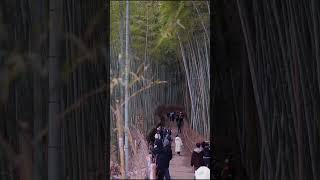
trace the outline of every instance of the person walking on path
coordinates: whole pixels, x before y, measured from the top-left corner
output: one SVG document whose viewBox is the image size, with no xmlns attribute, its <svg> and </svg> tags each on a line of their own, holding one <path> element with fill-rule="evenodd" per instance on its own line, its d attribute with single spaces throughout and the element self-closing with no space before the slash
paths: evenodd
<svg viewBox="0 0 320 180">
<path fill-rule="evenodd" d="M 169 167 L 169 162 L 172 158 L 172 151 L 171 154 L 171 158 L 170 156 L 170 152 L 168 148 L 164 148 L 162 141 L 156 138 L 155 147 L 152 153 L 154 154 L 156 161 L 156 173 L 157 179 L 162 180 L 163 180 L 165 176 L 170 176 L 168 171 Z"/>
<path fill-rule="evenodd" d="M 172 158 L 171 142 L 168 140 L 166 141 L 165 141 L 163 145 L 164 145 L 164 150 L 166 155 L 164 171 L 164 176 L 166 180 L 169 180 L 170 178 L 170 174 L 169 169 L 170 161 Z"/>
<path fill-rule="evenodd" d="M 167 141 L 169 141 L 167 142 L 171 144 L 172 141 L 171 136 L 171 130 L 169 129 L 167 129 L 165 134 L 166 134 L 163 140 L 164 145 L 166 142 Z"/>
<path fill-rule="evenodd" d="M 166 128 L 162 127 L 160 127 L 160 135 L 162 140 L 164 140 L 164 139 L 166 132 Z"/>
<path fill-rule="evenodd" d="M 179 113 L 176 120 L 178 129 L 178 133 L 181 133 L 181 129 L 183 121 L 183 114 L 184 113 L 180 112 Z"/>
<path fill-rule="evenodd" d="M 171 118 L 170 113 L 167 113 L 167 117 L 171 122 Z"/>
<path fill-rule="evenodd" d="M 172 121 L 173 122 L 175 118 L 175 112 L 171 112 L 167 114 L 167 115 L 171 122 Z"/>
<path fill-rule="evenodd" d="M 191 158 L 191 166 L 195 166 L 194 167 L 195 172 L 200 166 L 204 166 L 205 162 L 204 164 L 203 155 L 204 155 L 202 149 L 201 150 L 201 145 L 200 143 L 196 143 L 196 147 L 193 152 Z"/>
<path fill-rule="evenodd" d="M 182 149 L 183 144 L 181 138 L 177 135 L 176 134 L 175 141 L 175 151 L 180 157 L 180 153 Z"/>
<path fill-rule="evenodd" d="M 210 168 L 210 162 L 211 156 L 211 152 L 209 143 L 208 143 L 204 141 L 203 143 L 202 141 L 202 144 L 203 154 L 204 152 L 203 157 L 205 165 L 206 166 L 209 168 Z"/>
</svg>

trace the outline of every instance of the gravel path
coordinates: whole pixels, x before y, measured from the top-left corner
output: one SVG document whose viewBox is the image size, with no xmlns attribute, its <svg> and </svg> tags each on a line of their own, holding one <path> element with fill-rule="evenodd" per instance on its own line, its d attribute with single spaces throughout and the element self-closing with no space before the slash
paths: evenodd
<svg viewBox="0 0 320 180">
<path fill-rule="evenodd" d="M 172 136 L 173 140 L 172 146 L 173 156 L 171 162 L 170 160 L 170 165 L 169 169 L 171 177 L 171 179 L 194 179 L 194 172 L 193 167 L 190 166 L 191 154 L 186 147 L 183 147 L 182 150 L 181 155 L 176 154 L 174 150 L 175 150 L 175 144 L 174 140 L 176 132 L 177 132 L 176 128 L 173 128 L 172 131 L 174 136 Z M 184 144 L 184 139 L 182 136 L 182 140 Z"/>
</svg>

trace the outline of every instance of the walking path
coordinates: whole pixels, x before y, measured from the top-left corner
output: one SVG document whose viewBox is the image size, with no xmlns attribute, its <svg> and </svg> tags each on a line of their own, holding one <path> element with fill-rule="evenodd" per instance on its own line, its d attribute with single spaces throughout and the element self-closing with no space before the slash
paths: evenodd
<svg viewBox="0 0 320 180">
<path fill-rule="evenodd" d="M 190 166 L 191 157 L 191 153 L 189 153 L 187 148 L 184 146 L 182 149 L 182 151 L 180 157 L 179 155 L 175 153 L 175 144 L 174 140 L 176 133 L 177 135 L 177 130 L 178 129 L 174 128 L 172 130 L 172 135 L 173 141 L 172 146 L 173 156 L 171 161 L 170 162 L 170 166 L 169 168 L 171 179 L 194 179 L 194 172 L 193 167 Z M 185 138 L 181 137 L 183 142 L 184 144 L 184 139 Z"/>
</svg>

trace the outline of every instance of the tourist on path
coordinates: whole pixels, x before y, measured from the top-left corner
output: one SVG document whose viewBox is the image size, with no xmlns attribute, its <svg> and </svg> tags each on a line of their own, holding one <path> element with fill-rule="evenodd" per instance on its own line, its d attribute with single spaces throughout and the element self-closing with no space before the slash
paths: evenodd
<svg viewBox="0 0 320 180">
<path fill-rule="evenodd" d="M 178 115 L 177 119 L 176 120 L 178 129 L 178 133 L 181 133 L 181 129 L 183 121 L 183 114 L 181 111 Z"/>
<path fill-rule="evenodd" d="M 167 157 L 167 159 L 165 161 L 166 165 L 165 163 L 164 175 L 166 180 L 169 180 L 170 178 L 170 174 L 169 169 L 170 161 L 172 158 L 171 142 L 170 141 L 166 139 L 168 141 L 165 141 L 163 145 L 164 145 L 164 150 Z"/>
<path fill-rule="evenodd" d="M 201 145 L 202 144 L 198 143 L 197 142 L 196 147 L 193 152 L 191 158 L 191 166 L 195 166 L 194 167 L 195 172 L 200 166 L 204 166 L 203 153 L 202 148 L 201 150 Z"/>
<path fill-rule="evenodd" d="M 172 122 L 174 122 L 176 118 L 177 114 L 176 112 L 172 112 L 171 114 L 171 118 Z"/>
<path fill-rule="evenodd" d="M 157 179 L 162 180 L 167 175 L 168 177 L 169 173 L 170 172 L 167 172 L 169 168 L 169 161 L 171 160 L 172 156 L 172 151 L 171 154 L 171 158 L 170 156 L 170 152 L 168 148 L 164 148 L 163 145 L 162 141 L 158 139 L 156 139 L 155 143 L 155 147 L 152 153 L 153 153 L 156 158 L 156 163 Z"/>
<path fill-rule="evenodd" d="M 164 139 L 166 132 L 166 128 L 162 127 L 160 127 L 160 135 L 162 140 L 164 140 Z"/>
<path fill-rule="evenodd" d="M 164 134 L 166 134 L 163 140 L 164 145 L 166 141 L 169 141 L 167 142 L 171 144 L 172 140 L 171 135 L 171 130 L 170 129 L 166 129 L 166 133 Z"/>
<path fill-rule="evenodd" d="M 170 120 L 170 121 L 174 121 L 175 117 L 175 112 L 171 112 L 167 114 L 167 115 Z"/>
<path fill-rule="evenodd" d="M 207 166 L 209 168 L 210 168 L 211 152 L 209 143 L 205 142 L 202 142 L 202 147 L 204 155 L 203 156 L 204 162 L 206 167 Z"/>
<path fill-rule="evenodd" d="M 180 157 L 180 153 L 183 145 L 181 138 L 177 135 L 176 134 L 175 141 L 175 151 Z"/>
<path fill-rule="evenodd" d="M 173 121 L 171 119 L 171 113 L 167 113 L 167 117 L 169 121 Z"/>
</svg>

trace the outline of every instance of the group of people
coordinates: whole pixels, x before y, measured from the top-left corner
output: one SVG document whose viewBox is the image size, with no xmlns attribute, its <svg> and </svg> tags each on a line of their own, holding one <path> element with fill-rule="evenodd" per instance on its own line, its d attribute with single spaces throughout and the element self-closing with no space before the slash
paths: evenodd
<svg viewBox="0 0 320 180">
<path fill-rule="evenodd" d="M 210 147 L 210 143 L 205 141 L 201 143 L 196 143 L 196 147 L 193 151 L 191 158 L 191 166 L 193 166 L 195 171 L 200 167 L 202 166 L 206 166 L 206 167 L 210 168 L 211 151 Z"/>
<path fill-rule="evenodd" d="M 172 140 L 171 136 L 172 134 L 171 129 L 169 129 L 159 126 L 154 136 L 155 140 L 150 152 L 151 152 L 153 161 L 156 165 L 156 173 L 157 179 L 170 179 L 169 165 L 173 155 L 172 154 L 171 146 Z M 191 156 L 191 166 L 193 166 L 195 171 L 195 175 L 197 178 L 197 174 L 202 177 L 205 176 L 210 177 L 210 169 L 209 171 L 210 165 L 211 154 L 210 143 L 208 142 L 203 142 L 201 143 L 197 143 L 195 148 Z M 181 138 L 177 134 L 174 140 L 175 142 L 175 150 L 176 154 L 180 156 L 182 151 L 183 143 Z"/>
<path fill-rule="evenodd" d="M 152 149 L 151 147 L 152 158 L 154 163 L 156 163 L 156 173 L 157 179 L 170 179 L 169 167 L 170 161 L 172 158 L 172 154 L 171 145 L 172 141 L 171 134 L 171 129 L 167 129 L 163 127 L 159 126 L 155 135 L 155 139 Z"/>
<path fill-rule="evenodd" d="M 225 160 L 223 166 L 216 167 L 212 161 L 212 149 L 210 146 L 210 142 L 206 141 L 200 143 L 196 143 L 196 146 L 193 151 L 191 155 L 191 165 L 194 169 L 196 179 L 205 179 L 210 178 L 210 167 L 215 167 L 213 168 L 214 174 L 214 179 L 219 180 L 233 180 L 235 176 L 234 173 L 234 167 L 231 162 L 232 158 L 228 156 Z M 171 138 L 172 133 L 171 129 L 160 126 L 156 128 L 156 132 L 154 135 L 154 140 L 150 147 L 150 151 L 152 155 L 152 159 L 156 166 L 156 175 L 157 179 L 170 179 L 170 175 L 169 168 L 171 159 L 172 161 L 173 155 L 171 145 L 173 141 L 172 136 Z M 182 139 L 179 137 L 178 133 L 174 139 L 175 145 L 175 152 L 179 157 L 182 151 L 183 145 Z"/>
<path fill-rule="evenodd" d="M 196 147 L 193 151 L 191 157 L 191 166 L 195 167 L 194 168 L 196 179 L 198 175 L 198 178 L 201 179 L 205 177 L 210 177 L 210 164 L 211 154 L 210 143 L 205 141 L 201 143 L 196 143 Z"/>
<path fill-rule="evenodd" d="M 210 175 L 210 167 L 213 167 L 214 175 L 215 176 L 210 179 L 221 180 L 234 180 L 235 178 L 235 169 L 232 162 L 232 157 L 231 155 L 227 156 L 221 168 L 222 169 L 218 168 L 214 165 L 216 163 L 210 163 L 213 159 L 211 158 L 212 152 L 211 154 L 212 150 L 210 147 L 210 143 L 208 142 L 204 142 L 200 143 L 196 143 L 196 148 L 193 150 L 191 158 L 191 164 L 194 168 L 196 179 L 206 179 L 205 177 L 211 176 Z"/>
<path fill-rule="evenodd" d="M 178 130 L 178 133 L 181 133 L 181 129 L 183 122 L 184 115 L 183 112 L 171 112 L 167 113 L 167 116 L 170 120 L 171 121 L 173 122 L 176 121 Z"/>
<path fill-rule="evenodd" d="M 157 179 L 170 179 L 170 174 L 169 169 L 170 161 L 172 158 L 172 152 L 171 145 L 173 140 L 172 140 L 171 136 L 172 134 L 171 129 L 168 129 L 161 126 L 159 126 L 154 136 L 155 140 L 153 146 L 151 147 L 151 151 L 153 162 L 156 163 L 156 173 Z M 177 134 L 175 138 L 175 151 L 179 156 L 182 154 L 180 154 L 182 150 L 183 144 L 181 139 L 178 134 Z"/>
</svg>

